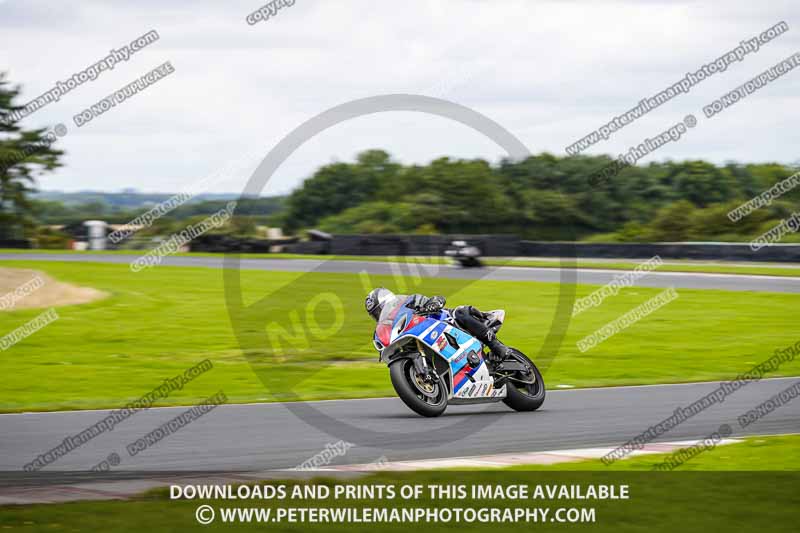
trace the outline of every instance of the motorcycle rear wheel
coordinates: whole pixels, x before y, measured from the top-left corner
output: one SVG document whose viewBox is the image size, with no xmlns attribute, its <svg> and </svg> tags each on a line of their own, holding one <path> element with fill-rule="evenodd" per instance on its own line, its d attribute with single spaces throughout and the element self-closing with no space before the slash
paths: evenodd
<svg viewBox="0 0 800 533">
<path fill-rule="evenodd" d="M 413 359 L 403 358 L 390 364 L 389 368 L 392 385 L 400 398 L 411 410 L 425 417 L 436 417 L 441 415 L 447 407 L 447 389 L 441 382 L 426 385 L 417 374 Z"/>
<path fill-rule="evenodd" d="M 506 405 L 519 412 L 527 412 L 534 411 L 542 405 L 545 399 L 546 391 L 545 385 L 540 372 L 534 363 L 524 354 L 518 350 L 511 348 L 517 357 L 521 356 L 522 360 L 531 366 L 531 376 L 526 376 L 519 372 L 514 372 L 513 377 L 522 381 L 532 381 L 532 383 L 521 383 L 510 379 L 506 384 L 507 396 L 502 400 Z"/>
</svg>

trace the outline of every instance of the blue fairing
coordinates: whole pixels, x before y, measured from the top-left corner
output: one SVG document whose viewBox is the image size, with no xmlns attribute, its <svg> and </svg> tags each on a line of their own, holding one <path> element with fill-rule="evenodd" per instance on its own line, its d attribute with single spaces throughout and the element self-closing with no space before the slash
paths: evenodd
<svg viewBox="0 0 800 533">
<path fill-rule="evenodd" d="M 405 306 L 412 301 L 410 297 L 397 312 L 392 322 L 392 335 L 401 327 L 401 332 L 396 333 L 396 337 L 392 338 L 390 344 L 394 344 L 398 341 L 407 338 L 417 339 L 445 358 L 449 362 L 452 379 L 453 392 L 457 393 L 484 364 L 482 357 L 482 347 L 479 341 L 468 333 L 446 322 L 450 318 L 450 314 L 447 310 L 425 317 L 414 314 L 413 310 Z M 476 352 L 481 359 L 480 364 L 474 367 L 468 366 L 467 354 L 472 351 Z M 446 331 L 455 340 L 458 347 L 453 347 L 442 334 Z"/>
</svg>

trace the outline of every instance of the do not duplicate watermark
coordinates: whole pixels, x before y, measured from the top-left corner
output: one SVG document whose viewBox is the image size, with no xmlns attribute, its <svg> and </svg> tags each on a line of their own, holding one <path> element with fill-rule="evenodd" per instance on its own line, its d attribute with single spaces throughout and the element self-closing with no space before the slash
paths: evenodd
<svg viewBox="0 0 800 533">
<path fill-rule="evenodd" d="M 120 104 L 164 78 L 175 72 L 171 62 L 167 61 L 130 83 L 106 97 L 79 113 L 73 116 L 74 123 L 80 128 L 95 118 L 100 116 L 116 105 Z"/>
</svg>

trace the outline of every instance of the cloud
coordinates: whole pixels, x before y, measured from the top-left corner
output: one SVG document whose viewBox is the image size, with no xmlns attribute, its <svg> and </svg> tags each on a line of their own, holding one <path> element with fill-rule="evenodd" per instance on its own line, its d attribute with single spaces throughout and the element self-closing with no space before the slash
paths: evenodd
<svg viewBox="0 0 800 533">
<path fill-rule="evenodd" d="M 94 81 L 81 86 L 25 120 L 30 127 L 66 123 L 70 133 L 59 142 L 67 152 L 64 168 L 40 178 L 43 189 L 181 190 L 253 148 L 266 152 L 297 125 L 330 107 L 356 98 L 389 93 L 421 93 L 450 99 L 484 113 L 520 137 L 532 152 L 564 153 L 564 147 L 738 44 L 783 19 L 791 30 L 749 57 L 655 110 L 587 152 L 618 154 L 693 112 L 701 122 L 678 143 L 671 143 L 643 161 L 670 158 L 790 162 L 798 159 L 789 129 L 799 118 L 800 73 L 791 73 L 711 120 L 702 119 L 701 107 L 800 48 L 800 8 L 788 0 L 754 4 L 748 0 L 717 2 L 559 2 L 439 0 L 394 3 L 363 0 L 324 1 L 298 0 L 266 21 L 250 26 L 244 18 L 266 2 L 248 0 L 179 2 L 175 0 L 86 1 L 69 5 L 42 0 L 0 2 L 0 26 L 6 45 L 0 53 L 0 70 L 8 71 L 13 82 L 22 84 L 25 97 L 34 97 L 152 28 L 160 32 L 160 40 Z M 499 147 L 459 125 L 416 113 L 382 113 L 333 128 L 299 149 L 276 174 L 268 192 L 285 192 L 327 161 L 351 159 L 359 150 L 384 147 L 404 162 L 424 162 L 442 155 L 496 160 L 504 155 Z M 176 73 L 78 129 L 71 117 L 169 59 Z M 215 191 L 242 190 L 246 174 L 214 186 Z"/>
</svg>

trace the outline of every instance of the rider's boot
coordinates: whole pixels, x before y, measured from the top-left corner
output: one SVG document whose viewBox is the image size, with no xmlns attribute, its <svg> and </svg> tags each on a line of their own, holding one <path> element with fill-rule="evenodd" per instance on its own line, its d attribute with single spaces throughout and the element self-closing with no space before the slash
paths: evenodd
<svg viewBox="0 0 800 533">
<path fill-rule="evenodd" d="M 492 358 L 497 361 L 502 361 L 510 355 L 511 349 L 496 338 L 493 331 L 489 329 L 485 337 L 484 342 L 491 352 Z"/>
<path fill-rule="evenodd" d="M 493 362 L 493 367 L 495 371 L 501 371 L 503 367 L 503 361 L 510 355 L 511 349 L 504 344 L 492 335 L 491 340 L 485 342 L 486 346 L 491 350 L 489 357 Z M 500 375 L 501 376 L 494 375 L 494 388 L 499 389 L 505 385 L 507 381 L 507 377 Z"/>
</svg>

